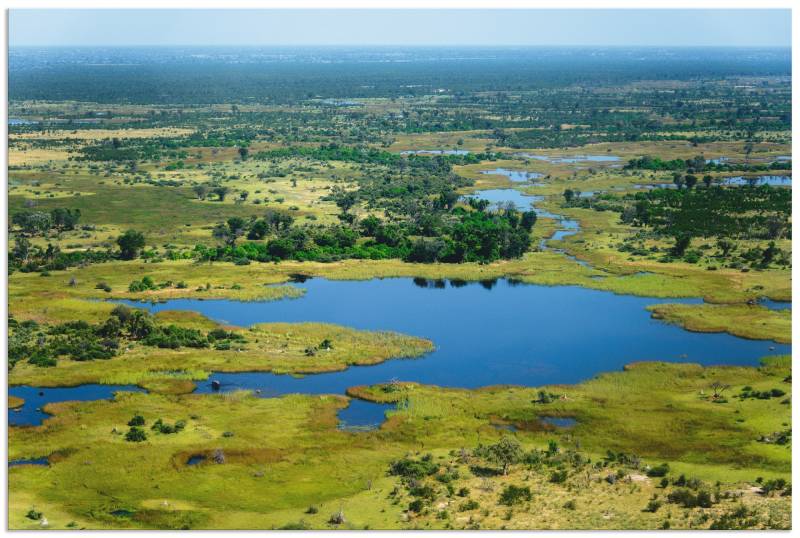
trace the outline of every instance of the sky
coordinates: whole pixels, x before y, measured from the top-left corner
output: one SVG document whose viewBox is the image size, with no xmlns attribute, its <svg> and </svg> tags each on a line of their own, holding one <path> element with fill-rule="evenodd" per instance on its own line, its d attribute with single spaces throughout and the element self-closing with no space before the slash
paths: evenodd
<svg viewBox="0 0 800 538">
<path fill-rule="evenodd" d="M 666 10 L 404 10 L 152 10 L 22 10 L 9 11 L 9 43 L 10 47 L 25 46 L 236 45 L 241 46 L 361 45 L 450 46 L 459 45 L 492 46 L 746 46 L 791 47 L 791 10 L 690 10 L 686 9 Z"/>
</svg>

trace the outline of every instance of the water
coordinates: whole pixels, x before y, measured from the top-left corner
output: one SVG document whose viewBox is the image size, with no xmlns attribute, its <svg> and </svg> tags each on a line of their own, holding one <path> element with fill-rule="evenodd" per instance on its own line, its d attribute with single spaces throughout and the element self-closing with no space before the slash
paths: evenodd
<svg viewBox="0 0 800 538">
<path fill-rule="evenodd" d="M 712 159 L 708 159 L 705 161 L 707 164 L 711 164 L 720 165 L 727 163 L 728 159 L 728 157 L 723 156 L 721 157 Z"/>
<path fill-rule="evenodd" d="M 508 280 L 489 281 L 482 284 L 446 281 L 434 286 L 407 278 L 354 281 L 307 280 L 305 296 L 288 301 L 246 302 L 182 299 L 144 306 L 153 312 L 164 310 L 195 310 L 215 320 L 242 326 L 263 322 L 295 322 L 310 321 L 332 323 L 364 330 L 390 330 L 431 339 L 437 349 L 423 358 L 387 361 L 377 365 L 350 368 L 344 371 L 296 377 L 259 372 L 215 373 L 196 390 L 200 393 L 212 392 L 210 379 L 222 381 L 221 390 L 260 389 L 264 397 L 289 393 L 344 393 L 349 386 L 389 382 L 392 378 L 435 385 L 471 388 L 497 384 L 536 385 L 579 382 L 602 372 L 618 370 L 630 362 L 644 360 L 686 361 L 708 364 L 754 365 L 764 355 L 790 353 L 791 345 L 743 339 L 723 333 L 711 334 L 693 333 L 651 318 L 645 306 L 665 302 L 702 303 L 701 298 L 685 300 L 633 297 L 577 287 L 549 287 L 523 284 Z"/>
<path fill-rule="evenodd" d="M 753 184 L 758 185 L 785 186 L 792 187 L 792 181 L 791 176 L 777 175 L 763 175 L 765 176 L 749 177 L 751 178 L 740 176 L 724 178 L 719 184 L 726 185 L 733 185 L 737 186 Z"/>
<path fill-rule="evenodd" d="M 552 425 L 559 428 L 569 428 L 574 426 L 577 422 L 574 418 L 562 417 L 539 417 L 539 420 L 544 423 Z"/>
<path fill-rule="evenodd" d="M 620 157 L 613 155 L 583 155 L 559 157 L 524 153 L 517 153 L 516 156 L 532 159 L 544 161 L 555 164 L 562 163 L 569 164 L 583 162 L 615 162 L 620 161 Z"/>
<path fill-rule="evenodd" d="M 501 168 L 495 168 L 497 169 L 483 171 L 480 173 L 487 175 L 502 175 L 507 177 L 511 182 L 528 182 L 533 179 L 537 179 L 543 177 L 543 174 L 539 173 Z"/>
<path fill-rule="evenodd" d="M 190 466 L 194 466 L 206 461 L 207 457 L 203 455 L 193 455 L 187 460 L 186 465 Z"/>
<path fill-rule="evenodd" d="M 356 399 L 351 399 L 348 407 L 343 409 L 337 414 L 340 421 L 339 429 L 351 431 L 369 430 L 376 429 L 384 422 L 386 412 L 396 408 L 395 404 L 386 404 L 374 403 Z"/>
<path fill-rule="evenodd" d="M 27 386 L 19 386 L 9 387 L 7 394 L 25 399 L 24 404 L 20 407 L 8 410 L 8 425 L 38 425 L 50 415 L 41 410 L 46 404 L 68 401 L 88 401 L 113 398 L 113 393 L 119 391 L 131 391 L 144 392 L 142 388 L 132 385 L 111 385 L 88 384 L 75 387 L 43 388 Z M 42 370 L 46 374 L 46 369 Z"/>
<path fill-rule="evenodd" d="M 412 155 L 410 154 L 419 155 L 466 155 L 470 153 L 468 150 L 409 150 L 405 151 L 401 151 L 400 154 L 403 155 Z"/>
<path fill-rule="evenodd" d="M 766 298 L 761 298 L 757 303 L 769 309 L 774 310 L 791 310 L 792 306 L 792 301 L 777 301 Z"/>
<path fill-rule="evenodd" d="M 629 362 L 646 360 L 689 361 L 704 364 L 756 365 L 763 355 L 791 353 L 791 345 L 744 339 L 722 333 L 708 334 L 691 332 L 650 318 L 646 305 L 668 302 L 701 303 L 702 299 L 666 299 L 633 297 L 577 287 L 550 287 L 529 285 L 506 279 L 468 283 L 462 280 L 393 278 L 364 281 L 337 281 L 295 278 L 308 292 L 298 299 L 263 302 L 181 299 L 149 305 L 128 301 L 130 305 L 156 312 L 164 310 L 193 310 L 218 321 L 243 326 L 264 322 L 327 322 L 365 330 L 389 330 L 432 339 L 437 349 L 421 359 L 392 360 L 376 365 L 350 368 L 343 371 L 297 377 L 262 372 L 214 373 L 195 390 L 199 393 L 216 392 L 211 383 L 218 380 L 221 392 L 244 389 L 255 390 L 262 398 L 291 393 L 321 394 L 342 393 L 350 386 L 384 383 L 393 379 L 467 388 L 504 384 L 531 386 L 580 382 L 601 372 L 619 370 Z M 8 393 L 27 399 L 23 411 L 9 414 L 10 424 L 39 424 L 46 414 L 31 410 L 52 401 L 105 399 L 117 390 L 142 390 L 131 386 L 88 385 L 65 389 L 45 389 L 42 397 L 34 387 L 12 387 Z M 378 428 L 392 404 L 377 404 L 353 399 L 339 414 L 340 428 L 351 431 Z M 474 196 L 499 204 L 512 202 L 522 209 L 534 209 L 541 196 L 526 196 L 512 188 L 478 191 Z M 578 222 L 538 209 L 538 215 L 558 220 L 561 226 L 552 239 L 561 239 L 580 230 Z M 560 427 L 570 427 L 568 423 L 549 422 Z M 189 466 L 203 461 L 190 458 Z"/>
<path fill-rule="evenodd" d="M 36 124 L 39 122 L 35 121 L 16 118 L 9 118 L 8 121 L 8 125 L 31 125 Z"/>
<path fill-rule="evenodd" d="M 542 197 L 524 195 L 518 190 L 507 188 L 509 189 L 490 189 L 477 191 L 468 197 L 487 200 L 491 203 L 490 207 L 496 209 L 511 202 L 517 209 L 525 211 L 534 209 L 534 202 L 542 200 Z M 547 216 L 542 213 L 537 211 L 538 216 Z"/>
<path fill-rule="evenodd" d="M 8 462 L 8 468 L 26 465 L 43 466 L 49 466 L 48 457 L 40 457 L 42 458 L 28 459 L 22 459 L 12 460 Z"/>
</svg>

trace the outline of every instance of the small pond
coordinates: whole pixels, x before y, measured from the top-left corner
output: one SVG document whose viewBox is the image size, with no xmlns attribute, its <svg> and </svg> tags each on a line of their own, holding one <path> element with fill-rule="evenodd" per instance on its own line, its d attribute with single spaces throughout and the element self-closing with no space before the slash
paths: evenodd
<svg viewBox="0 0 800 538">
<path fill-rule="evenodd" d="M 751 184 L 756 185 L 784 186 L 791 187 L 792 185 L 792 180 L 791 176 L 779 175 L 765 175 L 761 176 L 750 177 L 738 176 L 725 178 L 719 183 L 723 185 L 733 185 L 738 186 Z"/>
<path fill-rule="evenodd" d="M 10 460 L 8 463 L 8 467 L 14 467 L 26 465 L 41 466 L 49 466 L 49 462 L 47 457 L 40 457 L 42 458 L 28 459 L 24 459 Z"/>
<path fill-rule="evenodd" d="M 384 422 L 387 411 L 392 410 L 396 408 L 395 404 L 386 404 L 376 403 L 355 399 L 351 399 L 349 406 L 339 411 L 338 416 L 340 422 L 338 426 L 339 429 L 351 431 L 360 431 L 376 429 Z"/>
<path fill-rule="evenodd" d="M 502 168 L 498 168 L 490 170 L 483 171 L 480 173 L 487 175 L 502 175 L 507 177 L 510 181 L 522 183 L 543 177 L 543 174 L 539 173 L 517 170 L 513 170 Z"/>
</svg>

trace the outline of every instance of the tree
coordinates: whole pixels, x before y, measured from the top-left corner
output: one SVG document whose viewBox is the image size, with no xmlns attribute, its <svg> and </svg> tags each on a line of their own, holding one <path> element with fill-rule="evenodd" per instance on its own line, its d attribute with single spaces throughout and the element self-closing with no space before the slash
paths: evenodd
<svg viewBox="0 0 800 538">
<path fill-rule="evenodd" d="M 243 161 L 247 159 L 249 153 L 249 149 L 246 147 L 241 147 L 237 149 L 240 156 Z"/>
<path fill-rule="evenodd" d="M 244 234 L 247 225 L 245 220 L 240 217 L 231 217 L 224 223 L 217 224 L 212 233 L 213 236 L 230 246 L 234 246 L 237 239 Z"/>
<path fill-rule="evenodd" d="M 145 238 L 142 233 L 134 230 L 127 230 L 124 234 L 118 237 L 116 241 L 120 249 L 120 255 L 123 260 L 131 260 L 137 257 L 138 253 L 145 245 Z"/>
<path fill-rule="evenodd" d="M 683 174 L 677 172 L 673 174 L 673 182 L 679 190 L 681 189 L 684 183 L 684 179 Z"/>
<path fill-rule="evenodd" d="M 31 244 L 29 240 L 22 236 L 16 238 L 14 247 L 12 253 L 14 259 L 18 260 L 23 263 L 27 263 L 29 256 L 31 252 Z"/>
<path fill-rule="evenodd" d="M 520 224 L 522 228 L 529 232 L 531 231 L 537 220 L 537 215 L 535 211 L 527 211 L 522 213 Z"/>
<path fill-rule="evenodd" d="M 575 195 L 575 194 L 573 190 L 568 188 L 563 193 L 564 198 L 567 203 L 570 203 L 573 199 Z"/>
<path fill-rule="evenodd" d="M 688 234 L 683 234 L 676 237 L 676 241 L 675 245 L 671 248 L 671 254 L 674 256 L 682 256 L 690 245 L 692 237 Z"/>
<path fill-rule="evenodd" d="M 217 195 L 220 202 L 224 201 L 225 197 L 229 193 L 230 189 L 229 187 L 225 186 L 217 186 L 212 189 L 213 194 Z"/>
<path fill-rule="evenodd" d="M 203 184 L 199 184 L 201 185 L 194 185 L 193 190 L 199 199 L 204 200 L 208 194 L 209 191 L 207 185 Z"/>
<path fill-rule="evenodd" d="M 713 181 L 713 176 L 707 174 L 703 176 L 703 181 L 706 187 L 706 188 L 710 188 L 711 185 Z"/>
<path fill-rule="evenodd" d="M 698 179 L 695 175 L 691 174 L 687 174 L 685 177 L 685 183 L 687 188 L 690 189 L 694 188 L 698 181 Z"/>
<path fill-rule="evenodd" d="M 710 387 L 713 391 L 712 399 L 716 400 L 720 398 L 723 392 L 730 387 L 730 385 L 725 384 L 718 380 L 712 383 Z"/>
<path fill-rule="evenodd" d="M 334 200 L 337 206 L 341 210 L 342 214 L 347 214 L 350 209 L 355 205 L 357 200 L 355 191 L 346 191 L 339 189 L 334 195 Z"/>
<path fill-rule="evenodd" d="M 488 459 L 501 466 L 503 474 L 507 475 L 509 468 L 512 464 L 517 463 L 521 459 L 523 454 L 519 443 L 515 439 L 505 436 L 497 444 L 486 446 L 486 454 Z"/>
</svg>

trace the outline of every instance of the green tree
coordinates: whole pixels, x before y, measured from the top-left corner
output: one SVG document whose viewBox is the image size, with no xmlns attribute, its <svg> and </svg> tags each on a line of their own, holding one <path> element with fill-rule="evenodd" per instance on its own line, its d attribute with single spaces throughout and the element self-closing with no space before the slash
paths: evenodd
<svg viewBox="0 0 800 538">
<path fill-rule="evenodd" d="M 124 234 L 118 237 L 116 241 L 120 249 L 121 258 L 125 260 L 131 260 L 137 257 L 138 253 L 145 245 L 145 238 L 143 233 L 133 230 L 127 230 Z"/>
</svg>

